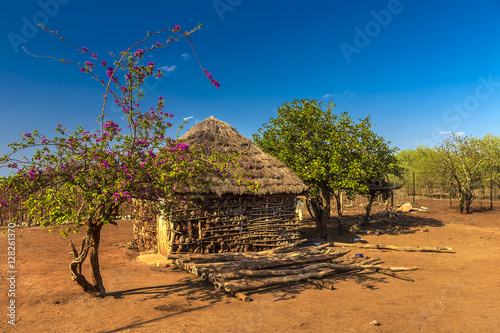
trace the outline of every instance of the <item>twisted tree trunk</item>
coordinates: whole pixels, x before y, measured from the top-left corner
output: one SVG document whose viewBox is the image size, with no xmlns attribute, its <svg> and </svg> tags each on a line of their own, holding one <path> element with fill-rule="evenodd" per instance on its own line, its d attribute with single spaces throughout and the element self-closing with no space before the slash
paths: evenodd
<svg viewBox="0 0 500 333">
<path fill-rule="evenodd" d="M 79 252 L 77 251 L 72 242 L 70 242 L 75 259 L 71 262 L 69 266 L 72 280 L 77 282 L 77 284 L 81 286 L 84 292 L 96 297 L 106 297 L 106 291 L 102 282 L 102 278 L 100 272 L 98 253 L 99 249 L 101 225 L 92 224 L 87 228 L 87 233 L 82 242 L 82 245 Z M 91 284 L 81 272 L 82 265 L 89 253 L 90 255 L 90 268 L 92 280 Z"/>
</svg>

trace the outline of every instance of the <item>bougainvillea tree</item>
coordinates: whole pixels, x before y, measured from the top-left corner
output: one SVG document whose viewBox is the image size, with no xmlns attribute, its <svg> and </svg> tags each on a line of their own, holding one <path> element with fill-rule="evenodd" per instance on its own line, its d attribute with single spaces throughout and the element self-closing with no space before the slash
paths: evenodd
<svg viewBox="0 0 500 333">
<path fill-rule="evenodd" d="M 221 178 L 241 183 L 241 179 L 226 179 L 232 166 L 238 164 L 237 157 L 217 155 L 205 156 L 201 150 L 178 142 L 166 136 L 166 131 L 173 126 L 169 121 L 173 115 L 163 111 L 164 99 L 160 96 L 154 106 L 144 111 L 141 100 L 146 96 L 141 88 L 148 76 L 163 76 L 152 61 L 143 65 L 144 56 L 148 53 L 185 37 L 193 47 L 190 35 L 201 26 L 189 31 L 183 31 L 178 25 L 148 34 L 143 40 L 126 49 L 117 56 L 109 53 L 115 60 L 110 63 L 84 47 L 79 47 L 60 36 L 58 32 L 44 29 L 90 58 L 83 63 L 43 56 L 74 66 L 103 85 L 105 89 L 103 108 L 98 118 L 102 128 L 92 133 L 79 127 L 71 132 L 60 124 L 56 127 L 57 136 L 50 138 L 37 131 L 23 134 L 20 142 L 10 144 L 13 153 L 0 157 L 0 165 L 13 169 L 10 176 L 1 178 L 1 187 L 13 194 L 0 203 L 3 207 L 21 202 L 30 219 L 45 227 L 58 228 L 63 236 L 83 228 L 86 233 L 79 250 L 71 243 L 74 258 L 70 264 L 71 277 L 89 294 L 102 297 L 106 295 L 99 267 L 99 248 L 101 228 L 107 224 L 116 224 L 115 218 L 121 205 L 134 202 L 152 202 L 154 208 L 166 212 L 176 212 L 190 199 L 189 193 L 202 193 Z M 105 110 L 107 101 L 111 95 L 127 119 L 127 129 L 122 129 L 117 122 L 106 118 Z M 88 255 L 90 259 L 91 282 L 82 273 L 82 266 Z M 215 87 L 221 86 L 210 73 L 201 67 L 204 73 Z M 28 148 L 36 149 L 30 158 L 19 155 Z M 243 184 L 254 191 L 257 185 L 248 180 Z M 173 34 L 168 39 L 158 40 L 166 33 Z"/>
</svg>

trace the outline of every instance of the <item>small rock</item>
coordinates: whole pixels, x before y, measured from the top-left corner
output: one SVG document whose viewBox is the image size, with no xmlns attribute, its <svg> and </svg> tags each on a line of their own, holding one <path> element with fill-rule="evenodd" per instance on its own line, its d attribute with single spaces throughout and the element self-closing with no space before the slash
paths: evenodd
<svg viewBox="0 0 500 333">
<path fill-rule="evenodd" d="M 381 325 L 378 321 L 374 320 L 370 322 L 370 325 L 379 326 Z"/>
<path fill-rule="evenodd" d="M 412 207 L 413 206 L 409 203 L 405 203 L 405 204 L 399 207 L 394 211 L 399 212 L 407 212 L 411 211 Z"/>
<path fill-rule="evenodd" d="M 369 242 L 361 238 L 356 238 L 355 237 L 354 242 L 367 243 Z"/>
</svg>

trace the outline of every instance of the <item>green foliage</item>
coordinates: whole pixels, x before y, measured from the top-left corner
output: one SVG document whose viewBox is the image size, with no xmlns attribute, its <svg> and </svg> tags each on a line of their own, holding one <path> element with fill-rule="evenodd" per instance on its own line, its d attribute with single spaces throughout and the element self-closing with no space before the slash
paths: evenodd
<svg viewBox="0 0 500 333">
<path fill-rule="evenodd" d="M 443 174 L 442 170 L 437 173 L 430 167 L 435 159 L 436 151 L 431 148 L 423 146 L 419 146 L 414 149 L 407 149 L 402 151 L 397 154 L 397 158 L 400 160 L 403 171 L 399 178 L 398 183 L 407 190 L 408 194 L 412 192 L 413 186 L 413 172 L 415 173 L 416 183 L 416 193 L 429 193 L 434 189 L 436 189 L 449 183 L 449 177 Z"/>
<path fill-rule="evenodd" d="M 278 118 L 272 118 L 252 137 L 256 144 L 268 153 L 278 158 L 294 171 L 310 188 L 312 203 L 319 203 L 330 197 L 330 193 L 339 189 L 346 190 L 350 196 L 356 193 L 364 194 L 368 193 L 367 180 L 375 178 L 382 178 L 390 173 L 399 174 L 399 164 L 394 154 L 398 148 L 390 148 L 389 143 L 372 131 L 369 116 L 356 122 L 345 112 L 338 115 L 333 112 L 335 105 L 331 100 L 325 105 L 315 100 L 295 100 L 281 106 L 278 110 Z"/>
<path fill-rule="evenodd" d="M 297 173 L 302 180 L 314 190 L 320 180 L 326 180 L 330 189 L 345 189 L 360 193 L 367 192 L 366 179 L 382 177 L 390 173 L 399 173 L 397 160 L 394 155 L 396 148 L 390 148 L 389 143 L 372 131 L 369 116 L 357 123 L 345 112 L 338 115 L 332 113 L 335 105 L 331 100 L 326 105 L 326 109 L 323 109 L 323 103 L 312 100 L 295 100 L 281 106 L 278 110 L 278 117 L 270 119 L 269 123 L 263 125 L 264 129 L 259 129 L 258 134 L 253 135 L 253 140 L 265 151 L 276 157 Z"/>
<path fill-rule="evenodd" d="M 456 187 L 460 195 L 460 211 L 470 213 L 470 205 L 474 198 L 474 189 L 479 188 L 481 184 L 481 178 L 485 171 L 498 165 L 498 140 L 491 136 L 480 138 L 469 136 L 463 136 L 456 133 L 451 133 L 436 149 L 436 157 L 433 166 L 434 170 L 449 176 Z"/>
<path fill-rule="evenodd" d="M 412 185 L 412 172 L 415 172 L 417 193 L 423 193 L 432 194 L 433 190 L 440 189 L 449 193 L 451 185 L 453 191 L 457 191 L 460 197 L 460 211 L 469 213 L 470 205 L 474 198 L 474 190 L 490 186 L 490 176 L 494 183 L 499 185 L 500 147 L 500 137 L 489 134 L 482 138 L 461 135 L 456 133 L 452 133 L 436 147 L 428 147 L 420 146 L 414 149 L 408 149 L 399 153 L 398 156 L 405 170 L 401 178 L 403 186 L 410 192 Z"/>
</svg>

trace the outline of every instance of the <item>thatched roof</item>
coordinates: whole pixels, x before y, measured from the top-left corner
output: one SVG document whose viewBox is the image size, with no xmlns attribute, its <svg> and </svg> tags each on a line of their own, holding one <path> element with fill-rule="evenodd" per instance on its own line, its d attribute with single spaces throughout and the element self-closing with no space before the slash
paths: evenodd
<svg viewBox="0 0 500 333">
<path fill-rule="evenodd" d="M 280 194 L 300 194 L 307 191 L 307 187 L 295 173 L 274 157 L 266 153 L 262 150 L 249 139 L 241 135 L 230 125 L 211 116 L 194 126 L 183 136 L 179 140 L 191 146 L 200 145 L 205 154 L 209 154 L 213 152 L 227 153 L 240 152 L 245 153 L 240 160 L 245 165 L 249 165 L 247 170 L 240 169 L 236 171 L 236 174 L 244 170 L 254 181 L 260 185 L 259 190 L 255 195 Z M 228 183 L 224 183 L 213 188 L 213 191 L 219 195 L 226 194 L 233 194 L 240 195 L 245 193 L 245 186 L 239 186 L 235 184 Z"/>
</svg>

